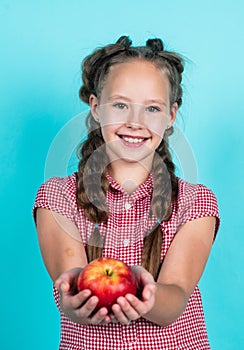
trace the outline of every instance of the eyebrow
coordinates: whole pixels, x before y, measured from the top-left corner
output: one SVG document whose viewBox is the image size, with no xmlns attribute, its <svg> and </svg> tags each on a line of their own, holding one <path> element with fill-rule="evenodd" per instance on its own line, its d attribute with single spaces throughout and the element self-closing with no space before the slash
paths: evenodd
<svg viewBox="0 0 244 350">
<path fill-rule="evenodd" d="M 128 102 L 132 102 L 130 98 L 122 95 L 113 95 L 108 98 L 109 101 L 113 101 L 117 99 L 122 99 Z M 167 106 L 165 102 L 163 100 L 159 99 L 149 99 L 145 101 L 146 105 L 148 103 L 157 103 L 162 105 Z"/>
<path fill-rule="evenodd" d="M 126 101 L 131 102 L 130 98 L 127 97 L 122 95 L 113 95 L 108 98 L 109 101 L 118 99 L 122 99 Z"/>
</svg>

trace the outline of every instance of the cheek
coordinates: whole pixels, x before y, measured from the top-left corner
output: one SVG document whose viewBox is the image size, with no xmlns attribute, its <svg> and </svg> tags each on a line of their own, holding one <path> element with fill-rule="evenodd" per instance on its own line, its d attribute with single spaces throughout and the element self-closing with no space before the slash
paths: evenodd
<svg viewBox="0 0 244 350">
<path fill-rule="evenodd" d="M 169 122 L 169 118 L 165 118 L 163 119 L 155 119 L 149 123 L 148 123 L 147 127 L 150 131 L 151 133 L 160 138 L 163 138 L 165 131 L 167 128 Z"/>
<path fill-rule="evenodd" d="M 114 124 L 104 123 L 101 121 L 101 131 L 105 142 L 113 140 L 115 137 L 116 130 L 116 126 L 112 125 Z"/>
<path fill-rule="evenodd" d="M 121 122 L 120 118 L 118 118 L 118 115 L 116 115 L 111 111 L 110 106 L 103 105 L 105 106 L 99 106 L 99 118 L 101 127 L 104 129 L 104 132 L 113 132 L 113 128 L 114 130 Z M 107 130 L 109 131 L 106 131 Z"/>
</svg>

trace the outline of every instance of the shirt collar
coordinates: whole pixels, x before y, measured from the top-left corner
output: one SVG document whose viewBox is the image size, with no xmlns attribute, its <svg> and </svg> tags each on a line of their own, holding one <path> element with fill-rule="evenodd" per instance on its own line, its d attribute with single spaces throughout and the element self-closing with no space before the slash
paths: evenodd
<svg viewBox="0 0 244 350">
<path fill-rule="evenodd" d="M 120 184 L 119 184 L 113 179 L 111 175 L 107 173 L 106 177 L 109 182 L 110 186 L 112 189 L 128 196 L 133 200 L 139 199 L 147 196 L 151 196 L 153 189 L 153 179 L 152 174 L 149 174 L 148 178 L 130 195 L 127 194 Z"/>
</svg>

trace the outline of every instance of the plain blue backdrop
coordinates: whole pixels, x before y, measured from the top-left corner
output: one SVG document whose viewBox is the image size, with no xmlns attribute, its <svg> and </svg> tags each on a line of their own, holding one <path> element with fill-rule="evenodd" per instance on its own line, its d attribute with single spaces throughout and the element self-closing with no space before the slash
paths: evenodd
<svg viewBox="0 0 244 350">
<path fill-rule="evenodd" d="M 243 263 L 243 164 L 244 66 L 243 62 L 244 50 L 244 1 L 207 0 L 199 2 L 193 0 L 177 1 L 162 1 L 125 0 L 121 2 L 93 0 L 89 2 L 74 0 L 8 1 L 0 0 L 0 163 L 1 179 L 0 183 L 1 205 L 1 296 L 0 300 L 1 320 L 1 348 L 5 350 L 23 349 L 28 350 L 51 350 L 59 348 L 59 316 L 52 298 L 52 284 L 43 264 L 31 215 L 31 210 L 37 188 L 50 175 L 64 175 L 75 169 L 76 163 L 73 155 L 66 169 L 59 168 L 63 155 L 66 160 L 68 146 L 70 155 L 73 151 L 71 120 L 86 108 L 78 99 L 78 91 L 80 84 L 80 61 L 96 47 L 115 41 L 122 34 L 130 35 L 135 44 L 143 44 L 147 38 L 158 36 L 163 38 L 167 48 L 178 51 L 188 58 L 184 82 L 184 103 L 179 119 L 181 129 L 193 152 L 198 175 L 197 180 L 211 188 L 217 196 L 222 220 L 219 233 L 200 284 L 202 292 L 208 331 L 213 350 L 234 350 L 244 348 L 243 324 L 244 298 Z M 51 158 L 54 146 L 60 145 L 56 158 Z M 81 120 L 81 137 L 85 131 Z M 70 132 L 62 134 L 65 129 Z M 77 128 L 73 127 L 76 136 Z"/>
</svg>

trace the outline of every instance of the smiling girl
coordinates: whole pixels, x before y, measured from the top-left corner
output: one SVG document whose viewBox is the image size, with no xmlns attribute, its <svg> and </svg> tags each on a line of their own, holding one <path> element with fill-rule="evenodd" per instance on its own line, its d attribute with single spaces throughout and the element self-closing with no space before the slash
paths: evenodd
<svg viewBox="0 0 244 350">
<path fill-rule="evenodd" d="M 82 62 L 82 85 L 79 97 L 91 107 L 87 118 L 88 138 L 79 148 L 80 159 L 78 171 L 70 176 L 51 179 L 41 186 L 37 194 L 34 210 L 40 247 L 46 267 L 54 283 L 54 296 L 61 315 L 61 336 L 60 349 L 171 349 L 210 349 L 209 345 L 198 282 L 203 272 L 218 229 L 219 219 L 216 199 L 213 193 L 203 185 L 193 185 L 177 177 L 168 147 L 168 137 L 173 131 L 173 125 L 182 102 L 182 86 L 183 60 L 179 55 L 164 50 L 161 39 L 149 39 L 145 46 L 133 47 L 128 37 L 121 37 L 116 43 L 97 49 Z M 89 262 L 101 256 L 112 257 L 125 261 L 134 270 L 141 295 L 137 297 L 130 294 L 117 299 L 110 314 L 105 307 L 94 313 L 98 300 L 89 290 L 77 291 L 76 284 L 79 273 Z"/>
</svg>

